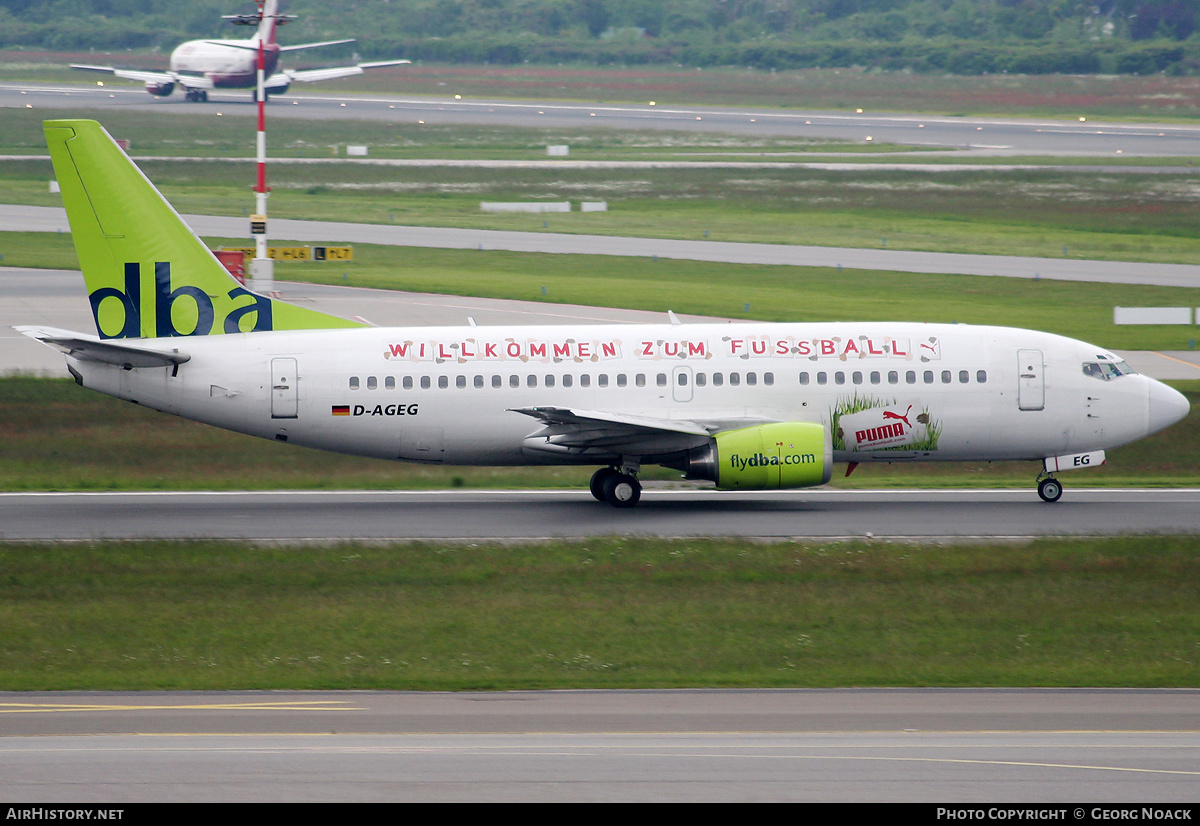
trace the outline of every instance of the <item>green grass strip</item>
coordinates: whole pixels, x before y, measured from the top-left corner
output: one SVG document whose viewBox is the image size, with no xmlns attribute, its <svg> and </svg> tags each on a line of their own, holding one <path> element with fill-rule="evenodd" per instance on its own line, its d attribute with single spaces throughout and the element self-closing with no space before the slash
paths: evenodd
<svg viewBox="0 0 1200 826">
<path fill-rule="evenodd" d="M 191 542 L 0 545 L 0 690 L 267 689 L 379 689 L 418 690 L 641 688 L 701 686 L 1195 686 L 1200 678 L 1200 562 L 1192 538 L 1128 537 L 944 546 L 828 542 L 759 544 L 725 540 L 602 539 L 529 545 L 350 544 L 314 547 Z"/>
</svg>

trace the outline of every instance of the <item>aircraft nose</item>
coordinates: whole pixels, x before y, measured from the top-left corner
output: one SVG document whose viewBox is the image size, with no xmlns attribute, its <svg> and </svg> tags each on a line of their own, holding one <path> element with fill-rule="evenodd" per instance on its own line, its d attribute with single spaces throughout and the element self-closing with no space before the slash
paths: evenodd
<svg viewBox="0 0 1200 826">
<path fill-rule="evenodd" d="M 1183 419 L 1189 413 L 1190 405 L 1185 395 L 1158 381 L 1151 380 L 1149 384 L 1147 401 L 1148 423 L 1148 432 L 1153 433 L 1163 429 Z"/>
</svg>

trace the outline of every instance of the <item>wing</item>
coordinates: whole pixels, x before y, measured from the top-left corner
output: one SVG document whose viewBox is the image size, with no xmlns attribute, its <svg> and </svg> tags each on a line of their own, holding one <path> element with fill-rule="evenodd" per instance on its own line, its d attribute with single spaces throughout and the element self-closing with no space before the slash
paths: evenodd
<svg viewBox="0 0 1200 826">
<path fill-rule="evenodd" d="M 366 70 L 371 69 L 411 63 L 411 60 L 394 60 L 358 64 L 351 66 L 304 70 L 283 70 L 275 74 L 266 82 L 268 87 L 283 84 L 285 77 L 287 82 L 313 82 L 360 75 Z"/>
<path fill-rule="evenodd" d="M 585 455 L 606 456 L 623 454 L 645 456 L 680 452 L 706 444 L 712 433 L 721 428 L 714 424 L 556 407 L 511 408 L 511 411 L 540 420 L 545 426 L 526 437 L 522 447 L 530 451 L 563 455 Z"/>
<path fill-rule="evenodd" d="M 162 72 L 122 69 L 111 67 L 82 64 L 71 64 L 70 68 L 111 74 L 116 77 L 146 83 L 153 83 L 157 84 L 174 83 L 186 88 L 205 89 L 213 89 L 213 81 L 205 77 L 186 75 L 174 72 Z"/>
<path fill-rule="evenodd" d="M 287 52 L 333 45 L 337 45 L 355 42 L 352 38 L 345 40 L 338 40 L 318 42 L 279 47 L 281 52 Z"/>
<path fill-rule="evenodd" d="M 19 332 L 44 343 L 74 358 L 100 362 L 131 368 L 172 366 L 187 362 L 191 357 L 174 349 L 170 351 L 157 350 L 152 348 L 102 340 L 94 336 L 55 328 L 35 326 L 19 326 L 14 328 Z"/>
</svg>

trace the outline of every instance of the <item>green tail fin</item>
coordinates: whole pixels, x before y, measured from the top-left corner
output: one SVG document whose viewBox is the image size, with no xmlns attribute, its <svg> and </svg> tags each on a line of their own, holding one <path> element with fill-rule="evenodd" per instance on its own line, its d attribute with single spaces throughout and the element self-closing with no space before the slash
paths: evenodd
<svg viewBox="0 0 1200 826">
<path fill-rule="evenodd" d="M 362 327 L 361 323 L 293 305 L 251 292 L 236 281 L 100 125 L 90 120 L 45 120 L 44 129 L 100 338 L 143 338 L 221 334 L 256 331 Z"/>
</svg>

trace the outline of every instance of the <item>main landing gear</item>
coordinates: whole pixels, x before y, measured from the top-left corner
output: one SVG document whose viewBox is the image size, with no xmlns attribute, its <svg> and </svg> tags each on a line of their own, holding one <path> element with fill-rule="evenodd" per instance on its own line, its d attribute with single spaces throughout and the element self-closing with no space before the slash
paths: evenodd
<svg viewBox="0 0 1200 826">
<path fill-rule="evenodd" d="M 1058 480 L 1051 476 L 1043 477 L 1039 475 L 1038 484 L 1038 494 L 1043 501 L 1052 503 L 1057 501 L 1061 498 L 1063 491 L 1062 485 Z"/>
<path fill-rule="evenodd" d="M 615 507 L 624 508 L 634 507 L 640 499 L 641 486 L 634 473 L 612 467 L 606 467 L 598 470 L 592 477 L 590 483 L 590 492 L 597 501 L 606 502 Z"/>
<path fill-rule="evenodd" d="M 186 91 L 185 95 L 185 99 L 190 102 L 207 102 L 208 100 L 207 90 L 195 90 L 191 89 Z"/>
</svg>

